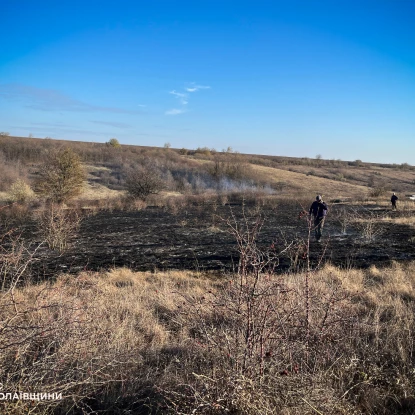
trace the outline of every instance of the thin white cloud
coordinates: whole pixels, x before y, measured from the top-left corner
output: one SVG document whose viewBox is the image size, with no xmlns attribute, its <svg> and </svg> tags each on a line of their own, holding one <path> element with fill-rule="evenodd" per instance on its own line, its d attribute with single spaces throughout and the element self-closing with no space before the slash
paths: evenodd
<svg viewBox="0 0 415 415">
<path fill-rule="evenodd" d="M 187 112 L 183 109 L 177 109 L 176 108 L 168 110 L 164 113 L 167 115 L 177 115 Z"/>
<path fill-rule="evenodd" d="M 188 94 L 184 93 L 180 93 L 173 90 L 174 91 L 170 91 L 170 95 L 171 94 L 175 96 L 179 99 L 179 102 L 183 105 L 187 105 L 188 103 Z"/>
<path fill-rule="evenodd" d="M 210 89 L 210 86 L 208 86 L 198 85 L 194 83 L 190 83 L 188 87 L 184 89 L 188 92 L 178 92 L 175 90 L 169 91 L 169 94 L 174 95 L 182 106 L 183 108 L 180 109 L 176 108 L 165 111 L 165 115 L 177 115 L 186 112 L 185 107 L 189 102 L 189 93 L 191 93 L 204 89 Z"/>
<path fill-rule="evenodd" d="M 201 85 L 191 84 L 191 86 L 185 88 L 187 92 L 196 92 L 200 90 L 208 89 L 212 88 L 209 86 L 205 86 Z"/>
</svg>

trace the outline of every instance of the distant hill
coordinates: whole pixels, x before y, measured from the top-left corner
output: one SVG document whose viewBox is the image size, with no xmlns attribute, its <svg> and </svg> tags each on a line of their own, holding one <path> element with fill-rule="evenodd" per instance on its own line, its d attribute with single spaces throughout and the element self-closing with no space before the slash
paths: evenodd
<svg viewBox="0 0 415 415">
<path fill-rule="evenodd" d="M 182 193 L 197 193 L 201 191 L 259 189 L 277 194 L 297 194 L 322 193 L 331 199 L 360 198 L 370 195 L 385 195 L 393 191 L 403 194 L 415 194 L 415 167 L 405 164 L 365 163 L 359 160 L 353 161 L 332 160 L 246 154 L 241 154 L 230 150 L 221 152 L 207 148 L 189 149 L 165 148 L 122 144 L 118 149 L 107 143 L 100 143 L 6 136 L 0 136 L 0 178 L 0 191 L 5 191 L 18 178 L 22 178 L 30 183 L 47 153 L 62 147 L 70 147 L 80 155 L 88 171 L 89 184 L 99 186 L 102 194 L 104 188 L 114 191 L 124 190 L 126 170 L 145 164 L 151 164 L 157 168 L 166 182 L 166 190 Z"/>
</svg>

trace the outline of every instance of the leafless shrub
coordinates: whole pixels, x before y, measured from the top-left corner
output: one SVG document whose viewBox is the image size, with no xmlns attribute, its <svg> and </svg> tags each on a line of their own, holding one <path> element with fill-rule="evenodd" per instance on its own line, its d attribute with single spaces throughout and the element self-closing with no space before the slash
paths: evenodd
<svg viewBox="0 0 415 415">
<path fill-rule="evenodd" d="M 242 180 L 249 177 L 250 168 L 248 164 L 237 154 L 228 154 L 225 156 L 221 155 L 216 157 L 212 165 L 209 169 L 209 172 L 215 180 L 219 181 L 221 179 L 225 177 L 234 180 Z"/>
<path fill-rule="evenodd" d="M 296 398 L 292 397 L 298 407 L 317 404 L 318 397 L 306 392 L 305 385 L 314 368 L 327 368 L 338 351 L 327 344 L 326 338 L 335 338 L 338 342 L 353 325 L 353 319 L 338 316 L 335 306 L 343 304 L 348 297 L 334 280 L 331 289 L 324 293 L 319 286 L 305 278 L 300 285 L 287 285 L 284 276 L 275 273 L 280 253 L 272 247 L 265 250 L 257 245 L 257 240 L 263 221 L 262 216 L 236 218 L 232 213 L 230 219 L 225 219 L 225 223 L 236 240 L 239 257 L 237 273 L 229 277 L 220 289 L 207 291 L 202 297 L 183 296 L 189 312 L 182 312 L 180 323 L 189 325 L 194 333 L 196 346 L 215 368 L 209 372 L 195 372 L 184 386 L 173 389 L 164 388 L 162 392 L 170 409 L 186 407 L 188 412 L 202 410 L 209 414 L 214 411 L 253 414 L 273 413 L 275 409 L 290 405 L 278 391 L 285 390 L 300 390 L 305 399 L 301 406 Z M 339 405 L 332 397 L 329 405 Z M 325 383 L 322 377 L 318 382 Z"/>
<path fill-rule="evenodd" d="M 199 147 L 193 152 L 197 155 L 198 154 L 206 156 L 210 156 L 212 154 L 212 150 L 207 147 Z"/>
<path fill-rule="evenodd" d="M 348 210 L 346 206 L 340 206 L 332 209 L 331 213 L 331 217 L 339 223 L 341 230 L 341 234 L 346 234 L 349 227 L 354 221 L 354 214 L 349 208 Z"/>
<path fill-rule="evenodd" d="M 388 191 L 388 189 L 384 186 L 380 186 L 382 185 L 373 187 L 369 193 L 369 196 L 372 197 L 380 197 L 386 195 L 386 194 Z"/>
<path fill-rule="evenodd" d="M 149 197 L 147 196 L 154 194 L 158 194 L 164 187 L 164 182 L 158 170 L 152 166 L 148 165 L 146 166 L 139 166 L 135 168 L 131 169 L 127 172 L 126 183 L 127 190 L 130 195 L 135 198 L 138 198 L 144 201 Z"/>
<path fill-rule="evenodd" d="M 50 206 L 46 207 L 40 215 L 39 220 L 39 229 L 43 237 L 50 249 L 56 250 L 62 252 L 66 250 L 69 242 L 76 234 L 79 229 L 81 221 L 81 217 L 78 211 L 66 209 L 61 206 L 51 204 Z"/>
<path fill-rule="evenodd" d="M 13 291 L 16 286 L 23 281 L 27 282 L 29 276 L 28 272 L 34 256 L 39 246 L 37 248 L 31 249 L 30 245 L 25 243 L 17 231 L 12 229 L 0 236 L 0 293 L 8 291 Z"/>
<path fill-rule="evenodd" d="M 293 239 L 288 239 L 284 232 L 280 231 L 279 238 L 281 244 L 274 244 L 282 250 L 281 258 L 285 258 L 289 260 L 289 265 L 288 272 L 299 272 L 304 269 L 304 265 L 308 254 L 306 241 L 303 238 L 297 237 Z"/>
<path fill-rule="evenodd" d="M 382 221 L 385 217 L 385 214 L 381 214 L 365 209 L 362 214 L 356 210 L 353 210 L 353 222 L 358 229 L 362 237 L 365 242 L 371 242 L 377 239 L 384 232 L 382 228 Z"/>
</svg>

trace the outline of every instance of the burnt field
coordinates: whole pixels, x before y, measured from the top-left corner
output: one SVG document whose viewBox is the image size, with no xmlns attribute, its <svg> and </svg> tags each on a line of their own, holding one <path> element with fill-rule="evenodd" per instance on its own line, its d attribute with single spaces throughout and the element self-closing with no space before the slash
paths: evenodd
<svg viewBox="0 0 415 415">
<path fill-rule="evenodd" d="M 82 270 L 98 270 L 119 267 L 128 267 L 134 270 L 145 271 L 184 269 L 200 271 L 229 272 L 236 269 L 239 257 L 235 238 L 230 232 L 229 224 L 247 224 L 247 228 L 253 228 L 255 222 L 260 216 L 263 223 L 257 238 L 258 246 L 264 251 L 283 252 L 275 263 L 277 272 L 300 271 L 305 265 L 308 230 L 306 219 L 300 217 L 300 204 L 281 202 L 271 206 L 251 206 L 238 203 L 221 206 L 213 205 L 195 206 L 182 209 L 173 213 L 165 208 L 151 207 L 137 211 L 101 211 L 83 218 L 79 232 L 64 253 L 58 253 L 43 246 L 38 250 L 37 259 L 32 265 L 33 276 L 48 277 L 60 272 L 77 273 Z M 393 211 L 376 206 L 354 206 L 338 204 L 331 206 L 324 229 L 322 243 L 316 243 L 311 232 L 310 249 L 310 263 L 315 268 L 321 260 L 342 267 L 365 267 L 375 264 L 379 266 L 388 265 L 394 260 L 403 261 L 415 258 L 415 230 L 403 219 L 413 217 L 414 212 Z M 34 224 L 26 228 L 25 237 L 35 243 L 41 242 Z"/>
</svg>

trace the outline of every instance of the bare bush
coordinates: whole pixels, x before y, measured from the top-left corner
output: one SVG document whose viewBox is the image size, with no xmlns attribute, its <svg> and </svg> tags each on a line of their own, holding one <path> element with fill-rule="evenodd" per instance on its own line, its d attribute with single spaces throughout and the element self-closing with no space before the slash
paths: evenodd
<svg viewBox="0 0 415 415">
<path fill-rule="evenodd" d="M 19 283 L 26 282 L 29 276 L 30 266 L 40 245 L 33 249 L 27 244 L 23 240 L 20 235 L 14 230 L 10 230 L 0 236 L 0 292 L 13 291 Z"/>
<path fill-rule="evenodd" d="M 366 209 L 362 214 L 355 210 L 354 209 L 353 214 L 353 222 L 356 226 L 361 234 L 362 238 L 365 242 L 372 242 L 380 236 L 384 232 L 382 228 L 382 221 L 385 217 L 385 214 L 380 214 Z"/>
<path fill-rule="evenodd" d="M 130 195 L 135 198 L 138 198 L 144 201 L 149 197 L 147 196 L 154 194 L 158 194 L 164 187 L 164 182 L 159 172 L 155 167 L 149 165 L 147 166 L 141 166 L 131 169 L 127 172 L 126 183 L 127 190 Z"/>
<path fill-rule="evenodd" d="M 240 155 L 236 154 L 227 154 L 225 155 L 219 155 L 215 157 L 213 164 L 209 168 L 209 172 L 214 179 L 218 182 L 226 178 L 227 179 L 238 181 L 252 178 L 251 177 L 251 169 L 249 165 Z"/>
<path fill-rule="evenodd" d="M 379 185 L 374 186 L 369 193 L 370 197 L 379 197 L 383 196 L 387 194 L 388 190 L 385 186 Z"/>
<path fill-rule="evenodd" d="M 262 217 L 248 218 L 244 215 L 239 219 L 232 214 L 231 220 L 224 220 L 235 238 L 240 256 L 236 275 L 230 276 L 218 290 L 210 290 L 201 297 L 182 295 L 189 311 L 181 314 L 180 324 L 190 326 L 195 336 L 195 350 L 199 349 L 208 363 L 206 369 L 193 372 L 193 378 L 181 387 L 173 389 L 164 388 L 163 393 L 170 409 L 186 407 L 189 413 L 203 409 L 207 414 L 216 410 L 224 413 L 263 414 L 274 413 L 276 408 L 295 406 L 302 409 L 302 413 L 307 413 L 307 405 L 321 409 L 348 407 L 344 403 L 336 402 L 335 396 L 328 397 L 327 406 L 318 404 L 319 397 L 304 386 L 311 375 L 324 389 L 330 388 L 324 376 L 316 377 L 315 369 L 329 370 L 333 359 L 340 350 L 327 343 L 327 338 L 335 338 L 338 345 L 353 326 L 353 310 L 345 303 L 349 297 L 334 280 L 332 286 L 326 292 L 309 278 L 310 269 L 294 284 L 287 285 L 286 277 L 275 273 L 280 253 L 273 248 L 263 249 L 256 244 L 263 221 Z M 336 306 L 348 307 L 349 316 L 338 315 Z M 296 394 L 304 397 L 302 404 L 300 399 Z M 280 394 L 281 389 L 285 389 L 286 393 Z"/>
<path fill-rule="evenodd" d="M 69 242 L 76 234 L 79 229 L 81 221 L 81 217 L 77 211 L 63 208 L 64 207 L 51 204 L 50 206 L 45 208 L 41 213 L 39 219 L 39 229 L 43 237 L 49 248 L 61 252 L 67 249 Z"/>
<path fill-rule="evenodd" d="M 339 223 L 341 231 L 342 234 L 346 234 L 347 230 L 354 220 L 354 213 L 347 209 L 346 206 L 340 206 L 337 208 L 332 209 L 331 215 L 335 221 L 336 220 Z"/>
</svg>

